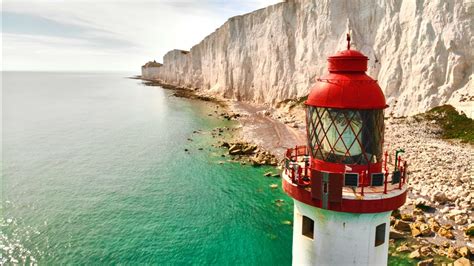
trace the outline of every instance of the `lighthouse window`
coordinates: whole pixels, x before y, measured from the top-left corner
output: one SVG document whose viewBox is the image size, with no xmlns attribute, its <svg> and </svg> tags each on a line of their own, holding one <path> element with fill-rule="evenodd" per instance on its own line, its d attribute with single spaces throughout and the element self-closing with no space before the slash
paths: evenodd
<svg viewBox="0 0 474 266">
<path fill-rule="evenodd" d="M 383 133 L 384 129 L 383 120 L 383 110 L 353 110 L 315 107 L 309 106 L 307 110 L 307 127 L 308 143 L 311 149 L 311 153 L 314 158 L 334 163 L 355 164 L 361 164 L 376 163 L 381 161 L 382 155 Z"/>
<path fill-rule="evenodd" d="M 310 218 L 306 216 L 303 216 L 302 227 L 302 233 L 303 235 L 312 239 L 313 239 L 314 235 L 314 221 Z"/>
<path fill-rule="evenodd" d="M 381 224 L 376 227 L 375 242 L 375 247 L 382 245 L 385 241 L 386 223 L 382 223 L 384 224 Z"/>
</svg>

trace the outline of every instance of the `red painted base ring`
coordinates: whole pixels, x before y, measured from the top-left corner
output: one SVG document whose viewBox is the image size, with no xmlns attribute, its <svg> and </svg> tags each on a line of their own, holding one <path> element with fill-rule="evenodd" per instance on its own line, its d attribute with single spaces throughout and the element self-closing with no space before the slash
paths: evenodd
<svg viewBox="0 0 474 266">
<path fill-rule="evenodd" d="M 400 207 L 405 203 L 407 195 L 407 191 L 405 191 L 399 195 L 389 198 L 373 200 L 361 199 L 362 200 L 352 199 L 342 199 L 342 202 L 336 203 L 328 203 L 328 210 L 353 213 L 377 213 L 389 211 L 392 211 Z M 282 178 L 282 182 L 283 190 L 291 197 L 301 202 L 318 208 L 322 208 L 322 201 L 312 198 L 311 192 L 303 188 L 295 186 L 287 182 L 285 178 Z"/>
</svg>

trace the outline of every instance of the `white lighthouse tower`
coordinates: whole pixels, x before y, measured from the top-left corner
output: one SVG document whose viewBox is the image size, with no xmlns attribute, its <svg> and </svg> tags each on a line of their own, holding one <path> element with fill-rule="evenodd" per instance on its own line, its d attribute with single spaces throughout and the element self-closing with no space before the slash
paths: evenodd
<svg viewBox="0 0 474 266">
<path fill-rule="evenodd" d="M 386 265 L 388 258 L 388 242 L 391 212 L 404 204 L 406 199 L 406 162 L 402 166 L 397 152 L 395 156 L 395 166 L 389 170 L 387 164 L 387 152 L 383 153 L 384 125 L 383 111 L 387 106 L 383 92 L 375 80 L 365 74 L 368 58 L 361 53 L 350 49 L 350 39 L 348 35 L 348 48 L 329 58 L 329 74 L 317 80 L 316 84 L 312 87 L 306 103 L 307 145 L 289 149 L 285 155 L 285 168 L 282 181 L 285 192 L 294 199 L 293 258 L 293 265 Z"/>
</svg>

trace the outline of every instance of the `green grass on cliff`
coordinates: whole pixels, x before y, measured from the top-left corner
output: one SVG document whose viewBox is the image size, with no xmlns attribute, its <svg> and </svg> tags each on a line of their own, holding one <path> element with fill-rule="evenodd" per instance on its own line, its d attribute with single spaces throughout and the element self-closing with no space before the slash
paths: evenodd
<svg viewBox="0 0 474 266">
<path fill-rule="evenodd" d="M 434 108 L 425 113 L 415 116 L 419 118 L 430 120 L 434 120 L 441 127 L 442 131 L 442 137 L 448 139 L 460 139 L 464 143 L 469 143 L 474 144 L 474 120 L 469 118 L 464 114 L 457 112 L 453 106 L 449 105 L 442 105 Z"/>
</svg>

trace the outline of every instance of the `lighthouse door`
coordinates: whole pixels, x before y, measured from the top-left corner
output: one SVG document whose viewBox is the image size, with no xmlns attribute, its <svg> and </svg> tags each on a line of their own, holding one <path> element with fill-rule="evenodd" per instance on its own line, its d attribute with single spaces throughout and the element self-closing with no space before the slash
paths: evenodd
<svg viewBox="0 0 474 266">
<path fill-rule="evenodd" d="M 325 209 L 337 210 L 340 209 L 342 199 L 343 175 L 338 173 L 322 172 L 313 170 L 312 173 L 311 186 L 312 198 L 321 201 L 321 207 Z"/>
</svg>

